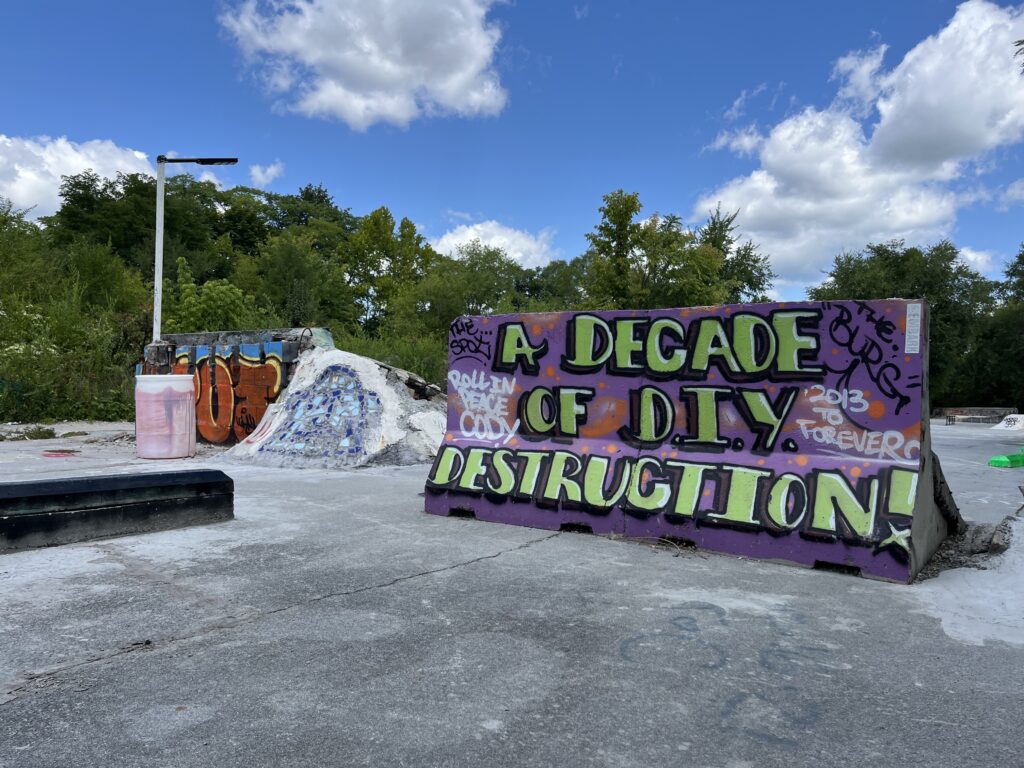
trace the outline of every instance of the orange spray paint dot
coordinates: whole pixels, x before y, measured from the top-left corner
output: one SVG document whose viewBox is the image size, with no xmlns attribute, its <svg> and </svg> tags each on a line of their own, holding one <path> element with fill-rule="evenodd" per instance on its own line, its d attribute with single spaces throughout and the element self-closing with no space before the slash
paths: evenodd
<svg viewBox="0 0 1024 768">
<path fill-rule="evenodd" d="M 614 444 L 610 444 L 606 446 L 606 451 L 609 453 L 613 454 L 617 452 L 618 451 L 618 447 Z"/>
<path fill-rule="evenodd" d="M 911 360 L 911 356 L 909 355 L 905 355 L 904 357 L 904 361 L 905 363 L 909 363 Z"/>
<path fill-rule="evenodd" d="M 861 467 L 854 466 L 850 471 L 850 473 L 853 477 L 858 478 L 862 473 Z"/>
<path fill-rule="evenodd" d="M 838 349 L 836 348 L 832 348 L 831 352 L 833 356 L 834 355 L 838 355 Z"/>
<path fill-rule="evenodd" d="M 764 458 L 757 460 L 757 464 L 762 466 L 766 463 Z"/>
<path fill-rule="evenodd" d="M 584 445 L 580 448 L 581 453 L 586 454 L 590 452 L 590 447 L 586 445 Z"/>
<path fill-rule="evenodd" d="M 552 378 L 555 374 L 555 372 L 553 366 L 548 366 L 545 371 L 547 376 Z"/>
<path fill-rule="evenodd" d="M 678 453 L 677 451 L 673 451 L 668 455 L 673 459 L 678 457 Z"/>
<path fill-rule="evenodd" d="M 597 384 L 598 389 L 604 389 L 606 386 L 606 384 L 602 381 Z"/>
<path fill-rule="evenodd" d="M 517 438 L 511 438 L 508 443 L 508 444 L 513 446 L 518 444 L 518 442 L 519 442 Z"/>
<path fill-rule="evenodd" d="M 447 442 L 450 442 L 454 440 L 454 437 L 452 433 L 448 433 L 445 438 Z"/>
<path fill-rule="evenodd" d="M 532 332 L 534 336 L 537 336 L 541 335 L 542 331 L 541 326 L 539 325 L 533 325 L 531 329 Z"/>
<path fill-rule="evenodd" d="M 796 463 L 802 467 L 808 465 L 808 458 L 804 454 L 800 456 L 796 457 Z"/>
<path fill-rule="evenodd" d="M 871 395 L 871 392 L 866 390 L 861 393 L 863 398 L 866 399 L 870 399 Z"/>
<path fill-rule="evenodd" d="M 486 317 L 485 316 L 482 320 L 482 324 L 484 325 L 488 325 L 490 321 L 490 319 Z"/>
<path fill-rule="evenodd" d="M 873 400 L 868 407 L 868 415 L 875 419 L 880 419 L 886 415 L 886 408 L 885 403 L 880 400 Z"/>
</svg>

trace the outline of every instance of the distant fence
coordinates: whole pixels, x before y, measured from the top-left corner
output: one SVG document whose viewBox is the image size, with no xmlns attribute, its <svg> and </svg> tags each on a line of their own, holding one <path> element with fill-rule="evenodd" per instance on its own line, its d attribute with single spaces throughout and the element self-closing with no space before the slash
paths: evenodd
<svg viewBox="0 0 1024 768">
<path fill-rule="evenodd" d="M 1018 412 L 1016 408 L 1010 407 L 954 407 L 938 409 L 937 416 L 945 418 L 946 425 L 952 425 L 960 423 L 998 424 L 1007 416 Z"/>
</svg>

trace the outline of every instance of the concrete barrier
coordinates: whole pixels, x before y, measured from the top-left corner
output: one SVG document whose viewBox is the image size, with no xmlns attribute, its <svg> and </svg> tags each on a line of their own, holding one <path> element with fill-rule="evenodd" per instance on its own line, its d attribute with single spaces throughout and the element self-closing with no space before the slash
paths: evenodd
<svg viewBox="0 0 1024 768">
<path fill-rule="evenodd" d="M 162 530 L 233 519 L 233 480 L 222 472 L 215 470 L 188 470 L 182 471 L 28 481 L 0 484 L 0 553 L 76 542 L 106 537 Z"/>
<path fill-rule="evenodd" d="M 447 431 L 426 483 L 426 511 L 442 515 L 465 511 L 480 519 L 555 530 L 583 526 L 597 533 L 684 540 L 705 548 L 750 557 L 855 568 L 865 575 L 897 581 L 911 580 L 959 518 L 929 447 L 927 382 L 927 307 L 923 301 L 887 300 L 710 307 L 656 311 L 534 314 L 458 318 L 450 329 Z"/>
</svg>

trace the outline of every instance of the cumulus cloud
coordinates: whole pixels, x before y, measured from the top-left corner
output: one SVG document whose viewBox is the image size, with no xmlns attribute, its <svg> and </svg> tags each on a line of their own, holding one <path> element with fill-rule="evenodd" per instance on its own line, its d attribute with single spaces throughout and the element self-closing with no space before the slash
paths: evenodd
<svg viewBox="0 0 1024 768">
<path fill-rule="evenodd" d="M 264 4 L 247 0 L 227 10 L 219 19 L 260 74 L 266 86 L 288 108 L 306 116 L 339 119 L 360 132 L 379 122 L 405 126 L 422 115 L 486 116 L 500 113 L 508 97 L 492 64 L 502 32 L 486 16 L 494 0 L 380 0 L 371 4 L 354 0 L 297 0 Z"/>
<path fill-rule="evenodd" d="M 54 138 L 43 136 L 27 138 L 11 137 L 0 134 L 0 195 L 11 200 L 16 209 L 30 209 L 33 217 L 49 215 L 55 212 L 60 206 L 59 189 L 62 175 L 72 175 L 91 169 L 102 177 L 114 177 L 118 172 L 153 174 L 153 169 L 145 153 L 119 146 L 108 140 L 94 140 L 78 143 L 64 137 Z"/>
<path fill-rule="evenodd" d="M 206 182 L 212 182 L 219 190 L 223 190 L 225 187 L 224 183 L 214 172 L 207 170 L 200 172 L 199 181 Z"/>
<path fill-rule="evenodd" d="M 758 168 L 699 197 L 692 216 L 699 220 L 720 201 L 725 210 L 740 210 L 738 224 L 772 256 L 775 268 L 786 281 L 817 282 L 837 252 L 862 249 L 867 243 L 899 238 L 922 244 L 951 233 L 958 209 L 974 198 L 964 187 L 986 170 L 986 152 L 1024 140 L 1024 91 L 1013 57 L 1013 41 L 1024 37 L 1024 11 L 977 0 L 963 3 L 943 30 L 919 43 L 890 70 L 883 69 L 884 46 L 843 56 L 835 65 L 836 97 L 826 108 L 807 108 L 773 125 L 758 147 Z M 733 133 L 720 142 L 729 147 Z"/>
<path fill-rule="evenodd" d="M 269 185 L 283 173 L 284 169 L 284 164 L 280 161 L 276 161 L 272 164 L 267 166 L 253 165 L 249 167 L 250 178 L 251 182 L 254 187 L 263 188 Z"/>
<path fill-rule="evenodd" d="M 1011 183 L 1005 188 L 1000 196 L 1000 204 L 1003 209 L 1009 208 L 1010 206 L 1024 202 L 1024 177 Z"/>
<path fill-rule="evenodd" d="M 543 266 L 559 255 L 552 245 L 554 231 L 547 227 L 535 235 L 523 230 L 514 229 L 493 220 L 488 220 L 471 224 L 459 225 L 431 243 L 432 247 L 440 253 L 453 254 L 459 246 L 478 239 L 483 245 L 500 248 L 523 267 L 529 268 Z"/>
<path fill-rule="evenodd" d="M 995 260 L 994 256 L 991 252 L 978 250 L 968 247 L 962 247 L 960 250 L 960 256 L 963 261 L 976 270 L 983 274 L 991 272 L 995 267 Z"/>
</svg>

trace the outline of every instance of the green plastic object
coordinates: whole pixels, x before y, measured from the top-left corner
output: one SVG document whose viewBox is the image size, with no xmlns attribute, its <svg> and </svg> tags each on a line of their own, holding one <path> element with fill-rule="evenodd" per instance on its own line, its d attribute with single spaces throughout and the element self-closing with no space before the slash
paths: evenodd
<svg viewBox="0 0 1024 768">
<path fill-rule="evenodd" d="M 1024 449 L 1021 453 L 1002 456 L 994 456 L 988 461 L 989 466 L 1004 468 L 1015 468 L 1024 467 Z"/>
</svg>

